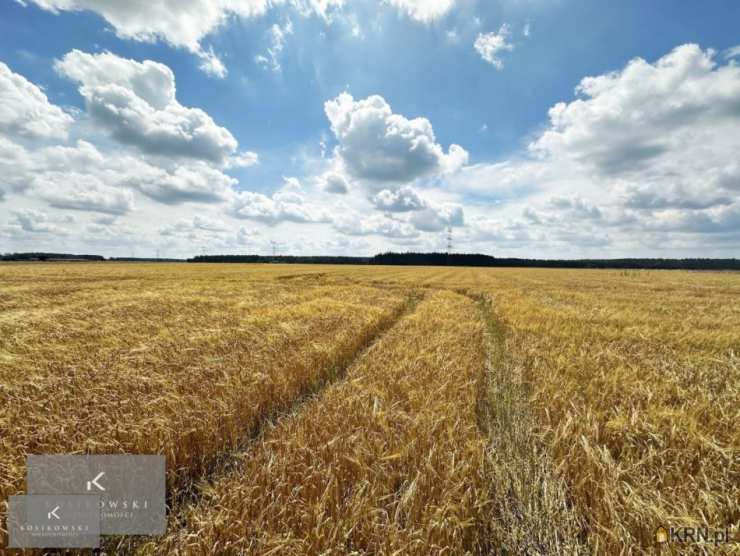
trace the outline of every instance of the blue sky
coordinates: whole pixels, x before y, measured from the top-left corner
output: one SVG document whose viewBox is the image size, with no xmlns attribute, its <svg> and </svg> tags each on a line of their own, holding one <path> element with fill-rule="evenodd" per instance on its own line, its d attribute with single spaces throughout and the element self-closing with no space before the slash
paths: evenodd
<svg viewBox="0 0 740 556">
<path fill-rule="evenodd" d="M 735 2 L 463 0 L 282 0 L 175 1 L 118 3 L 111 0 L 30 0 L 4 2 L 0 8 L 0 61 L 7 67 L 0 89 L 7 110 L 0 112 L 0 133 L 6 153 L 0 188 L 0 250 L 74 250 L 112 255 L 149 254 L 157 249 L 174 257 L 203 252 L 267 252 L 275 239 L 290 253 L 368 254 L 387 249 L 439 249 L 451 225 L 457 250 L 536 257 L 627 256 L 737 256 L 740 243 L 740 173 L 736 159 L 740 126 L 738 54 L 740 5 Z M 168 105 L 147 106 L 151 86 L 176 91 Z M 600 78 L 605 85 L 577 94 L 574 89 L 587 77 Z M 565 102 L 562 121 L 552 120 L 550 109 Z M 338 107 L 333 121 L 326 106 L 334 101 Z M 45 116 L 51 120 L 41 133 L 36 129 Z M 200 66 L 217 59 L 209 71 Z"/>
</svg>

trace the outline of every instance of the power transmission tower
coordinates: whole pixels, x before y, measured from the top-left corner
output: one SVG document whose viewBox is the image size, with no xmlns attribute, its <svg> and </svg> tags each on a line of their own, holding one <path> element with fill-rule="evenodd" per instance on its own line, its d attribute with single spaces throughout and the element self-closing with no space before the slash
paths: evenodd
<svg viewBox="0 0 740 556">
<path fill-rule="evenodd" d="M 452 236 L 452 227 L 448 226 L 447 230 L 446 241 L 446 265 L 449 266 L 450 264 L 450 256 L 453 249 Z"/>
<path fill-rule="evenodd" d="M 280 251 L 282 246 L 283 246 L 282 242 L 271 240 L 272 254 L 273 258 L 280 256 Z"/>
</svg>

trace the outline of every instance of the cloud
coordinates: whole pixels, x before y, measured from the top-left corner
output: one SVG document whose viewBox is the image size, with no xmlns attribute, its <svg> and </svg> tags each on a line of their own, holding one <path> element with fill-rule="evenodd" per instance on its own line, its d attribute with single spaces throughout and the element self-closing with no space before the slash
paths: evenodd
<svg viewBox="0 0 740 556">
<path fill-rule="evenodd" d="M 511 43 L 507 42 L 511 34 L 510 28 L 508 24 L 503 24 L 497 32 L 479 33 L 474 43 L 474 48 L 484 61 L 492 65 L 498 70 L 503 69 L 503 62 L 500 57 L 500 54 L 507 51 L 511 51 L 515 48 Z"/>
<path fill-rule="evenodd" d="M 27 188 L 32 177 L 28 172 L 31 165 L 30 157 L 25 148 L 7 139 L 0 135 L 0 200 L 2 200 L 8 191 L 21 191 Z"/>
<path fill-rule="evenodd" d="M 322 189 L 328 193 L 345 194 L 349 192 L 349 183 L 345 176 L 340 173 L 334 172 L 327 172 L 319 178 L 319 184 Z"/>
<path fill-rule="evenodd" d="M 237 218 L 257 221 L 272 226 L 285 222 L 306 223 L 328 222 L 329 218 L 325 210 L 314 204 L 307 202 L 302 192 L 300 184 L 295 178 L 285 178 L 285 185 L 270 197 L 261 193 L 246 191 L 236 192 L 232 194 L 228 210 L 230 215 Z"/>
<path fill-rule="evenodd" d="M 713 58 L 713 51 L 703 51 L 696 45 L 682 45 L 653 64 L 639 58 L 631 60 L 623 70 L 594 77 L 585 77 L 575 91 L 581 97 L 570 103 L 559 103 L 549 110 L 550 126 L 529 148 L 536 154 L 567 157 L 592 166 L 602 174 L 620 174 L 643 168 L 662 158 L 701 144 L 695 141 L 699 134 L 740 118 L 740 67 L 729 65 L 717 68 Z"/>
<path fill-rule="evenodd" d="M 410 222 L 417 230 L 428 232 L 438 232 L 448 227 L 459 227 L 464 225 L 464 212 L 462 205 L 448 203 L 446 204 L 430 204 L 425 208 L 410 215 Z"/>
<path fill-rule="evenodd" d="M 291 0 L 292 5 L 302 16 L 306 17 L 315 14 L 317 15 L 326 21 L 330 21 L 330 15 L 332 11 L 343 7 L 345 3 L 345 0 Z"/>
<path fill-rule="evenodd" d="M 389 237 L 417 237 L 419 232 L 438 232 L 450 226 L 460 227 L 464 222 L 463 206 L 455 203 L 442 203 L 426 199 L 416 190 L 408 185 L 395 190 L 385 189 L 376 194 L 370 199 L 376 209 L 383 212 L 383 216 L 375 215 L 369 218 L 354 216 L 348 217 L 340 212 L 334 221 L 335 228 L 352 235 L 383 235 Z"/>
<path fill-rule="evenodd" d="M 693 211 L 669 210 L 657 214 L 655 218 L 646 224 L 646 229 L 667 232 L 710 234 L 734 233 L 735 237 L 740 233 L 740 201 L 730 206 L 722 206 L 703 211 Z"/>
<path fill-rule="evenodd" d="M 188 202 L 203 203 L 212 203 L 225 200 L 238 181 L 216 169 L 202 163 L 193 163 L 189 165 L 176 165 L 169 170 L 139 162 L 133 166 L 121 181 L 125 185 L 137 189 L 147 196 L 164 204 L 175 205 Z"/>
<path fill-rule="evenodd" d="M 175 221 L 160 226 L 158 230 L 158 244 L 163 246 L 170 250 L 187 253 L 197 252 L 204 253 L 210 252 L 215 253 L 231 252 L 242 249 L 245 245 L 255 246 L 260 237 L 259 231 L 240 226 L 237 230 L 231 226 L 217 214 L 197 215 L 191 218 L 181 218 Z"/>
<path fill-rule="evenodd" d="M 13 72 L 6 64 L 0 61 L 0 134 L 13 138 L 34 139 L 66 139 L 69 127 L 73 123 L 73 118 L 57 106 L 50 103 L 47 97 L 40 88 L 27 80 L 22 76 Z"/>
<path fill-rule="evenodd" d="M 550 123 L 517 158 L 497 163 L 468 166 L 447 180 L 452 191 L 496 202 L 497 220 L 492 237 L 525 241 L 524 233 L 512 230 L 520 214 L 535 246 L 535 232 L 544 234 L 555 245 L 587 248 L 603 245 L 619 246 L 626 255 L 644 247 L 639 238 L 651 233 L 650 249 L 662 248 L 682 233 L 693 237 L 680 245 L 707 246 L 701 234 L 739 234 L 740 222 L 736 217 L 740 198 L 740 166 L 737 161 L 740 143 L 740 67 L 733 63 L 718 65 L 714 52 L 695 45 L 681 45 L 652 63 L 639 58 L 629 61 L 621 70 L 584 78 L 576 89 L 576 99 L 554 105 L 549 112 Z M 477 226 L 475 218 L 469 224 Z"/>
<path fill-rule="evenodd" d="M 58 146 L 42 149 L 35 153 L 30 183 L 36 190 L 43 189 L 45 200 L 53 199 L 58 206 L 65 203 L 60 196 L 66 193 L 74 194 L 76 207 L 82 211 L 86 205 L 92 210 L 115 213 L 125 213 L 133 208 L 133 199 L 129 190 L 136 190 L 150 198 L 164 204 L 175 205 L 188 202 L 211 203 L 224 201 L 237 183 L 236 179 L 205 163 L 197 161 L 172 162 L 160 161 L 159 165 L 152 164 L 141 158 L 123 154 L 113 154 L 103 155 L 93 144 L 79 140 L 75 146 Z M 87 196 L 85 204 L 79 202 L 81 194 L 72 184 L 85 183 L 98 192 L 95 196 Z M 53 195 L 49 193 L 50 183 L 58 184 L 59 193 Z"/>
<path fill-rule="evenodd" d="M 265 54 L 257 55 L 254 60 L 259 64 L 276 72 L 281 71 L 280 57 L 284 48 L 287 36 L 293 34 L 293 26 L 291 21 L 287 20 L 283 26 L 274 23 L 270 29 L 270 45 Z"/>
<path fill-rule="evenodd" d="M 202 58 L 201 69 L 212 75 L 219 77 L 225 76 L 225 69 L 210 49 L 206 51 L 201 44 L 202 39 L 234 17 L 249 18 L 264 14 L 270 5 L 269 0 L 159 0 L 150 2 L 107 0 L 27 0 L 50 12 L 89 10 L 96 13 L 105 19 L 114 29 L 118 37 L 137 41 L 150 42 L 162 40 L 176 47 L 185 48 Z"/>
<path fill-rule="evenodd" d="M 448 13 L 454 4 L 454 0 L 385 0 L 392 6 L 404 13 L 412 19 L 422 23 L 428 24 L 441 18 Z"/>
<path fill-rule="evenodd" d="M 200 61 L 199 68 L 205 73 L 210 76 L 222 79 L 228 75 L 228 70 L 221 60 L 214 52 L 212 48 L 207 49 L 209 50 L 201 50 L 198 54 Z"/>
<path fill-rule="evenodd" d="M 161 226 L 159 230 L 160 235 L 165 236 L 177 236 L 190 237 L 201 232 L 209 232 L 218 234 L 222 232 L 226 232 L 230 229 L 219 219 L 207 216 L 197 215 L 190 219 L 181 219 L 173 223 Z"/>
<path fill-rule="evenodd" d="M 37 172 L 54 171 L 58 171 L 62 172 L 66 170 L 79 171 L 92 171 L 104 164 L 106 160 L 94 145 L 87 141 L 82 140 L 78 140 L 74 146 L 58 145 L 47 147 L 37 150 L 34 154 L 34 170 Z"/>
<path fill-rule="evenodd" d="M 236 151 L 238 143 L 228 130 L 217 125 L 209 115 L 200 109 L 184 107 L 175 98 L 175 76 L 167 65 L 148 60 L 141 62 L 123 58 L 110 53 L 90 54 L 75 49 L 56 62 L 55 67 L 59 73 L 79 83 L 79 91 L 85 100 L 88 112 L 94 121 L 121 143 L 132 146 L 149 155 L 174 156 L 203 160 L 217 164 L 225 164 Z"/>
<path fill-rule="evenodd" d="M 260 234 L 259 231 L 252 229 L 248 229 L 242 226 L 238 230 L 236 236 L 236 243 L 239 245 L 251 245 L 258 239 Z"/>
<path fill-rule="evenodd" d="M 596 220 L 601 218 L 602 214 L 599 208 L 585 199 L 577 197 L 567 197 L 555 196 L 550 198 L 549 205 L 556 210 L 567 213 L 569 216 L 586 219 L 592 219 Z"/>
<path fill-rule="evenodd" d="M 224 201 L 237 181 L 224 173 L 212 159 L 201 160 L 190 157 L 160 156 L 163 150 L 174 150 L 159 146 L 155 156 L 132 155 L 125 151 L 101 152 L 93 143 L 80 139 L 74 144 L 60 144 L 44 146 L 47 142 L 31 144 L 27 148 L 18 142 L 31 133 L 18 132 L 21 126 L 15 124 L 0 129 L 0 198 L 4 198 L 9 192 L 22 193 L 37 197 L 54 207 L 119 215 L 130 213 L 135 207 L 133 190 L 159 202 L 172 205 L 188 202 L 210 203 Z M 108 54 L 94 56 L 74 51 L 59 62 L 61 69 L 76 79 L 82 80 L 85 93 L 119 87 L 135 92 L 139 103 L 144 103 L 158 113 L 142 124 L 147 133 L 176 145 L 188 150 L 184 127 L 194 137 L 207 137 L 198 144 L 216 145 L 210 152 L 217 150 L 216 139 L 225 132 L 232 143 L 216 157 L 224 168 L 256 164 L 258 158 L 254 152 L 235 153 L 236 143 L 227 131 L 216 127 L 205 113 L 184 125 L 172 111 L 190 113 L 177 103 L 174 96 L 174 80 L 168 67 L 151 62 L 137 63 Z M 7 103 L 2 107 L 10 114 L 21 114 L 28 101 L 20 95 L 5 96 Z M 41 119 L 48 113 L 57 114 L 57 107 L 47 102 L 36 111 Z M 11 76 L 14 83 L 23 85 L 32 97 L 35 86 L 19 76 Z M 64 139 L 68 115 L 63 114 L 64 133 L 56 133 L 57 139 Z M 157 130 L 158 117 L 167 121 L 162 127 L 170 126 L 167 131 Z M 133 123 L 125 114 L 119 114 L 122 122 Z"/>
<path fill-rule="evenodd" d="M 134 200 L 132 192 L 126 189 L 107 185 L 104 181 L 94 175 L 71 172 L 47 172 L 34 180 L 33 191 L 42 199 L 48 202 L 52 207 L 85 211 L 91 211 L 119 215 L 126 214 L 134 209 Z"/>
<path fill-rule="evenodd" d="M 491 200 L 510 200 L 528 196 L 546 183 L 552 183 L 559 176 L 565 175 L 564 169 L 536 161 L 512 159 L 496 163 L 482 163 L 466 166 L 457 173 L 446 178 L 446 183 L 449 189 L 463 194 L 479 196 Z"/>
<path fill-rule="evenodd" d="M 158 165 L 151 164 L 141 158 L 118 153 L 105 155 L 89 142 L 80 140 L 73 146 L 58 145 L 39 149 L 30 153 L 0 138 L 0 170 L 12 170 L 12 180 L 4 182 L 0 177 L 0 184 L 9 183 L 11 190 L 29 192 L 57 207 L 96 211 L 114 214 L 126 214 L 134 209 L 133 189 L 161 203 L 173 205 L 189 202 L 211 203 L 225 200 L 238 181 L 205 163 L 195 161 Z"/>
<path fill-rule="evenodd" d="M 45 10 L 55 13 L 66 11 L 91 11 L 104 18 L 120 38 L 144 42 L 164 41 L 174 47 L 187 49 L 200 59 L 199 68 L 210 77 L 223 78 L 228 74 L 227 68 L 211 47 L 203 46 L 203 40 L 231 20 L 237 18 L 248 19 L 264 15 L 271 7 L 284 4 L 285 0 L 158 0 L 149 2 L 109 0 L 20 0 L 20 4 L 33 3 Z M 329 23 L 332 11 L 344 6 L 344 0 L 289 0 L 290 6 L 303 16 L 317 15 Z M 412 0 L 399 0 L 399 4 L 420 4 L 413 11 L 424 19 L 435 15 L 444 4 L 451 5 L 453 0 L 436 0 L 428 2 L 416 2 Z"/>
<path fill-rule="evenodd" d="M 409 223 L 389 218 L 385 216 L 377 214 L 366 216 L 354 213 L 341 213 L 334 218 L 333 225 L 336 230 L 348 235 L 355 236 L 360 236 L 377 235 L 395 239 L 406 238 L 415 238 L 419 236 L 419 232 Z"/>
<path fill-rule="evenodd" d="M 405 186 L 397 190 L 393 191 L 386 189 L 379 192 L 373 198 L 373 203 L 377 209 L 390 212 L 402 212 L 422 210 L 427 207 L 427 203 L 423 200 L 416 190 L 409 186 Z"/>
<path fill-rule="evenodd" d="M 257 153 L 249 151 L 245 151 L 232 156 L 226 161 L 225 168 L 227 169 L 243 167 L 250 167 L 259 164 L 259 157 Z"/>
<path fill-rule="evenodd" d="M 739 45 L 726 49 L 723 53 L 723 55 L 724 59 L 728 60 L 735 57 L 740 56 L 740 45 Z"/>
<path fill-rule="evenodd" d="M 46 214 L 36 210 L 30 209 L 21 209 L 13 211 L 13 215 L 15 216 L 17 223 L 23 231 L 33 233 L 61 233 L 62 230 L 50 222 L 49 218 Z"/>
<path fill-rule="evenodd" d="M 114 0 L 29 0 L 44 9 L 55 12 L 88 10 L 97 13 L 112 25 L 119 37 L 147 42 L 162 39 L 175 46 L 184 47 L 194 51 L 198 50 L 201 39 L 226 22 L 229 16 L 250 17 L 264 14 L 269 5 L 268 0 L 189 0 L 185 2 L 177 0 L 160 0 L 156 2 L 121 2 Z"/>
<path fill-rule="evenodd" d="M 519 248 L 529 246 L 540 239 L 529 227 L 520 222 L 510 220 L 504 221 L 487 217 L 478 217 L 473 219 L 468 223 L 466 239 L 473 242 L 489 244 L 491 250 Z"/>
<path fill-rule="evenodd" d="M 294 192 L 298 193 L 302 192 L 302 187 L 301 183 L 299 179 L 295 177 L 289 177 L 283 176 L 283 187 L 279 193 Z"/>
<path fill-rule="evenodd" d="M 567 197 L 559 196 L 553 196 L 539 209 L 528 206 L 522 211 L 522 215 L 527 223 L 555 228 L 583 224 L 596 221 L 602 221 L 603 215 L 602 210 L 587 200 L 576 196 Z M 604 225 L 608 222 L 603 220 Z"/>
<path fill-rule="evenodd" d="M 691 188 L 678 184 L 672 184 L 661 188 L 651 184 L 638 185 L 630 184 L 625 187 L 623 196 L 624 206 L 635 209 L 658 210 L 673 208 L 697 210 L 710 208 L 715 206 L 732 204 L 736 196 L 722 190 L 711 187 L 706 187 L 702 184 L 697 184 L 696 187 Z"/>
<path fill-rule="evenodd" d="M 468 160 L 467 152 L 457 145 L 452 145 L 446 155 L 436 140 L 431 123 L 425 118 L 408 119 L 392 112 L 391 108 L 381 96 L 375 95 L 356 102 L 349 93 L 344 93 L 325 103 L 325 111 L 334 134 L 339 144 L 335 150 L 335 154 L 352 177 L 371 182 L 388 182 L 405 183 L 425 175 L 455 171 Z"/>
<path fill-rule="evenodd" d="M 12 190 L 31 194 L 58 208 L 95 211 L 116 214 L 123 214 L 131 211 L 134 206 L 133 196 L 130 191 L 117 186 L 123 168 L 114 168 L 107 166 L 108 160 L 91 144 L 85 141 L 78 141 L 75 146 L 58 145 L 40 148 L 34 151 L 29 151 L 0 137 L 0 171 L 8 170 L 13 178 L 7 181 L 0 178 L 0 184 L 9 184 Z M 130 163 L 122 166 L 130 167 Z"/>
</svg>

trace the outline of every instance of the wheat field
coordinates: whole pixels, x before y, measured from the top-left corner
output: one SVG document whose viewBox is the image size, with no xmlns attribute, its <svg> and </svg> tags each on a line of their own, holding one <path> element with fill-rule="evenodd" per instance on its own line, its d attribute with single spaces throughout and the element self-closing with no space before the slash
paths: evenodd
<svg viewBox="0 0 740 556">
<path fill-rule="evenodd" d="M 24 492 L 24 457 L 40 453 L 153 453 L 166 455 L 169 517 L 165 537 L 106 538 L 110 551 L 144 554 L 624 554 L 735 552 L 738 544 L 655 546 L 657 526 L 730 527 L 736 538 L 740 512 L 740 275 L 733 273 L 353 266 L 57 263 L 0 265 L 0 523 L 4 523 L 7 496 Z"/>
</svg>

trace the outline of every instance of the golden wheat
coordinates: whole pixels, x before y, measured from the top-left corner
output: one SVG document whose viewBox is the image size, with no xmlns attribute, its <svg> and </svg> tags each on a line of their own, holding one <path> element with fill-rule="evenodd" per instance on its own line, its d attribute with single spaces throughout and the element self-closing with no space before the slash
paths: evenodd
<svg viewBox="0 0 740 556">
<path fill-rule="evenodd" d="M 392 272 L 383 279 L 404 285 L 425 276 L 425 282 L 433 287 L 463 288 L 491 294 L 496 321 L 503 327 L 503 357 L 498 365 L 503 373 L 521 379 L 520 392 L 526 393 L 528 406 L 536 415 L 531 428 L 541 438 L 558 473 L 567 483 L 569 503 L 574 507 L 583 540 L 594 553 L 653 553 L 656 530 L 659 526 L 687 526 L 737 530 L 740 523 L 740 383 L 740 275 L 733 273 L 495 269 L 463 269 L 453 278 L 436 269 L 403 269 L 394 278 Z M 679 550 L 705 550 L 698 546 L 681 546 Z M 494 404 L 502 404 L 502 397 L 497 395 Z"/>
<path fill-rule="evenodd" d="M 657 526 L 735 527 L 740 520 L 740 275 L 732 273 L 447 268 L 248 265 L 138 265 L 108 264 L 0 265 L 0 497 L 22 490 L 23 459 L 28 452 L 151 452 L 167 454 L 172 509 L 166 537 L 118 547 L 148 553 L 342 554 L 347 553 L 653 553 Z M 424 292 L 425 299 L 359 357 L 361 349 L 394 323 L 407 305 L 413 288 Z M 705 552 L 711 546 L 672 545 L 665 550 Z"/>
<path fill-rule="evenodd" d="M 486 442 L 476 423 L 475 400 L 484 352 L 480 318 L 475 302 L 453 293 L 441 292 L 429 296 L 351 367 L 345 380 L 328 388 L 323 394 L 265 436 L 256 448 L 244 453 L 236 471 L 206 490 L 206 497 L 187 515 L 185 528 L 174 531 L 155 551 L 163 553 L 177 553 L 336 554 L 362 553 L 437 554 L 487 553 L 489 548 L 489 485 L 485 475 Z"/>
<path fill-rule="evenodd" d="M 160 453 L 166 456 L 171 497 L 209 469 L 218 458 L 253 434 L 261 420 L 289 407 L 297 398 L 320 386 L 403 307 L 404 295 L 365 287 L 288 286 L 276 279 L 264 284 L 224 274 L 216 281 L 217 270 L 200 280 L 201 269 L 142 267 L 61 266 L 62 273 L 44 281 L 49 266 L 4 266 L 2 280 L 8 285 L 0 318 L 0 483 L 0 498 L 21 491 L 27 453 Z M 36 279 L 31 283 L 21 278 L 29 271 Z"/>
</svg>

